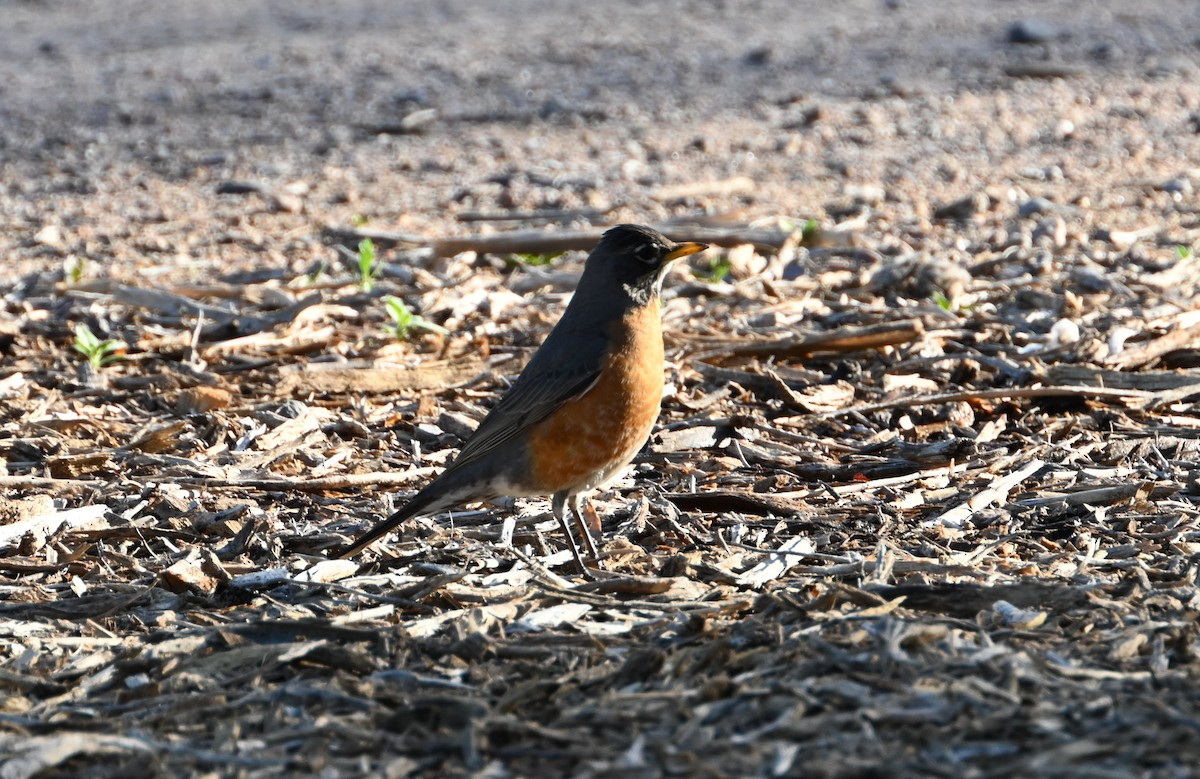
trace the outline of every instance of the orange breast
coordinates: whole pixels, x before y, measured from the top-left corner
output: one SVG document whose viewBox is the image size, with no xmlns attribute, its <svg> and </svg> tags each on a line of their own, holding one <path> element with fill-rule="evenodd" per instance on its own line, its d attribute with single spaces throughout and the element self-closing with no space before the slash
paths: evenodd
<svg viewBox="0 0 1200 779">
<path fill-rule="evenodd" d="M 658 304 L 635 307 L 624 316 L 611 332 L 612 348 L 604 363 L 599 380 L 588 392 L 565 405 L 530 430 L 529 450 L 534 472 L 546 494 L 565 490 L 574 493 L 600 486 L 630 462 L 646 441 L 659 412 L 664 384 L 664 353 Z"/>
</svg>

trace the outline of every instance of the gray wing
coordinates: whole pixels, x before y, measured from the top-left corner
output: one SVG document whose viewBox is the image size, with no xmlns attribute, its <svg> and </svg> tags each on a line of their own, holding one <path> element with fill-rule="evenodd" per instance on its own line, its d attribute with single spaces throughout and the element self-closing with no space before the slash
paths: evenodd
<svg viewBox="0 0 1200 779">
<path fill-rule="evenodd" d="M 565 403 L 585 393 L 598 380 L 608 347 L 608 337 L 601 335 L 583 337 L 576 333 L 559 333 L 553 331 L 510 389 L 489 413 L 460 451 L 450 469 L 482 456 L 546 418 Z"/>
</svg>

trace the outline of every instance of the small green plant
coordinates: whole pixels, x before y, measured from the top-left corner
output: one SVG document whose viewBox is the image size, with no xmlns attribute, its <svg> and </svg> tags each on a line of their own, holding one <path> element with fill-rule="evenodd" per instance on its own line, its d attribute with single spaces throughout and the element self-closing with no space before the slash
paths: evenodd
<svg viewBox="0 0 1200 779">
<path fill-rule="evenodd" d="M 779 224 L 784 230 L 790 233 L 800 230 L 802 242 L 810 242 L 817 236 L 820 231 L 820 226 L 818 221 L 814 218 L 810 218 L 804 221 L 802 225 L 798 225 L 795 221 L 789 218 L 781 218 Z"/>
<path fill-rule="evenodd" d="M 369 222 L 369 218 L 362 214 L 354 214 L 351 218 L 352 225 L 355 227 L 363 227 Z"/>
<path fill-rule="evenodd" d="M 554 253 L 519 253 L 509 258 L 508 263 L 511 266 L 519 266 L 542 267 L 549 266 L 552 262 L 563 254 L 563 252 L 556 252 Z"/>
<path fill-rule="evenodd" d="M 1176 255 L 1181 262 L 1189 261 L 1195 258 L 1194 250 L 1190 246 L 1178 245 L 1176 247 Z"/>
<path fill-rule="evenodd" d="M 723 282 L 729 275 L 732 270 L 732 265 L 726 256 L 718 256 L 711 259 L 708 271 L 693 270 L 693 275 L 699 279 L 708 283 L 714 284 Z"/>
<path fill-rule="evenodd" d="M 64 270 L 65 274 L 71 283 L 76 284 L 80 283 L 85 273 L 87 263 L 86 258 L 73 254 L 68 256 L 64 263 Z"/>
<path fill-rule="evenodd" d="M 101 341 L 86 324 L 80 324 L 75 326 L 75 339 L 73 343 L 73 348 L 84 356 L 93 369 L 97 370 L 123 358 L 125 347 L 123 343 L 114 339 L 106 339 Z"/>
<path fill-rule="evenodd" d="M 413 330 L 422 330 L 447 335 L 448 330 L 417 315 L 399 298 L 389 295 L 383 299 L 392 322 L 387 326 L 387 330 L 399 340 L 408 340 Z"/>
<path fill-rule="evenodd" d="M 375 252 L 373 243 L 370 238 L 365 238 L 358 244 L 359 285 L 363 292 L 370 292 L 374 287 L 377 268 Z"/>
<path fill-rule="evenodd" d="M 974 306 L 962 304 L 952 300 L 940 291 L 933 291 L 932 299 L 937 306 L 942 310 L 951 313 L 959 313 L 970 312 Z"/>
</svg>

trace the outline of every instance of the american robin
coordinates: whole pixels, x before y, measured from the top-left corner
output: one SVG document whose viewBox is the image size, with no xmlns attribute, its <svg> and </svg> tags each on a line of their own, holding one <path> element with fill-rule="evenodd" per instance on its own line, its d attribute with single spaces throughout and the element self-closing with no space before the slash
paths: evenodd
<svg viewBox="0 0 1200 779">
<path fill-rule="evenodd" d="M 597 553 L 580 512 L 581 495 L 608 482 L 629 464 L 648 438 L 659 411 L 664 384 L 664 347 L 661 329 L 659 298 L 663 278 L 672 261 L 708 248 L 699 242 L 675 243 L 649 227 L 625 224 L 608 230 L 587 259 L 578 287 L 564 314 L 508 392 L 488 414 L 463 447 L 454 461 L 402 508 L 364 533 L 338 556 L 352 556 L 412 516 L 435 513 L 463 503 L 496 499 L 503 496 L 552 496 L 552 507 L 581 571 L 587 571 L 572 538 L 565 514 L 568 506 L 594 561 Z"/>
</svg>

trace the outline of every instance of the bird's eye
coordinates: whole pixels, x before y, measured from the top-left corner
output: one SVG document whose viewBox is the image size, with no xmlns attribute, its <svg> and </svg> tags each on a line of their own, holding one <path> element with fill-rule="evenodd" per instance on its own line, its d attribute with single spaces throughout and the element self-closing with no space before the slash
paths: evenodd
<svg viewBox="0 0 1200 779">
<path fill-rule="evenodd" d="M 640 246 L 634 252 L 635 258 L 647 264 L 656 262 L 659 258 L 659 251 L 657 247 L 652 244 L 648 243 Z"/>
</svg>

